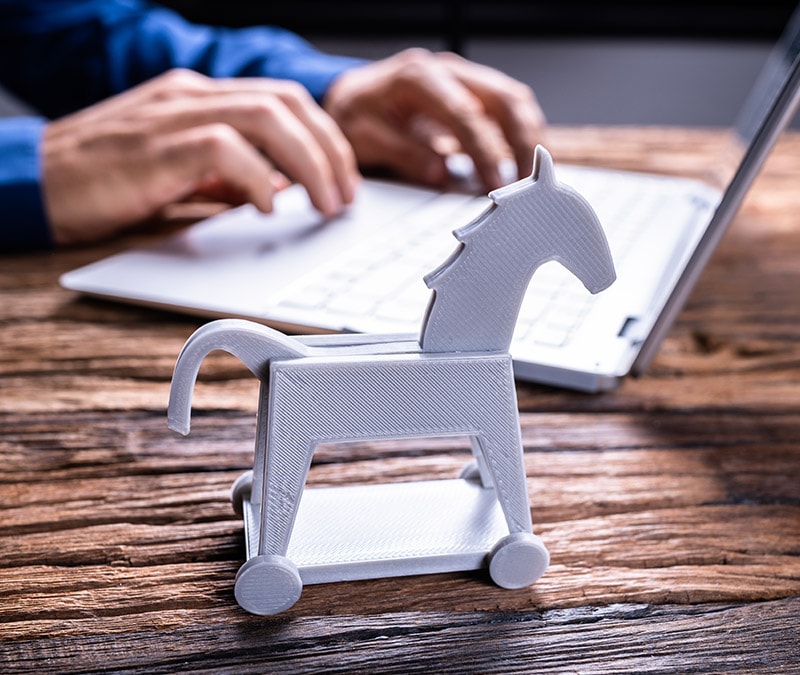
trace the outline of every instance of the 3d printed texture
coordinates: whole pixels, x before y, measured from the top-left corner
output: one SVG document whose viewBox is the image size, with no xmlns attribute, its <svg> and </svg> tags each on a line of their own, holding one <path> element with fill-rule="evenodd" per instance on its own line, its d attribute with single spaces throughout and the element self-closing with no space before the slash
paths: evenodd
<svg viewBox="0 0 800 675">
<path fill-rule="evenodd" d="M 531 277 L 541 264 L 555 259 L 580 278 L 591 293 L 611 285 L 616 275 L 605 235 L 591 207 L 578 193 L 556 181 L 550 155 L 538 146 L 532 176 L 490 193 L 492 205 L 471 223 L 454 231 L 459 244 L 448 260 L 425 279 L 433 294 L 419 336 L 368 336 L 292 337 L 252 322 L 228 319 L 208 323 L 189 338 L 177 361 L 170 394 L 169 426 L 188 434 L 192 392 L 201 363 L 210 350 L 223 349 L 240 358 L 261 381 L 254 466 L 233 485 L 233 504 L 244 516 L 248 558 L 236 577 L 235 596 L 242 608 L 257 614 L 274 614 L 290 608 L 300 597 L 304 583 L 487 568 L 492 579 L 503 588 L 519 588 L 535 582 L 550 564 L 548 550 L 532 530 L 512 361 L 508 351 L 517 315 Z M 304 490 L 312 456 L 319 443 L 442 436 L 469 436 L 475 460 L 454 480 Z"/>
</svg>

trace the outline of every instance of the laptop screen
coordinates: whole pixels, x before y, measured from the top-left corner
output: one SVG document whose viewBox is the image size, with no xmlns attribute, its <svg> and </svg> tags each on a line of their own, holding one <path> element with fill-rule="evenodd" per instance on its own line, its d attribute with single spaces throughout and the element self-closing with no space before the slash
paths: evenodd
<svg viewBox="0 0 800 675">
<path fill-rule="evenodd" d="M 770 52 L 761 71 L 736 119 L 732 129 L 730 141 L 721 156 L 709 179 L 713 186 L 723 191 L 729 187 L 742 163 L 749 148 L 754 145 L 758 135 L 768 129 L 771 119 L 771 114 L 776 108 L 780 94 L 786 91 L 789 84 L 792 70 L 800 53 L 800 7 L 794 13 L 776 44 Z M 777 120 L 776 127 L 783 128 L 782 120 Z M 791 110 L 787 109 L 787 115 L 791 115 Z"/>
<path fill-rule="evenodd" d="M 642 347 L 631 369 L 632 374 L 642 374 L 656 353 L 667 332 L 681 310 L 716 247 L 742 202 L 749 188 L 781 132 L 789 124 L 800 104 L 800 7 L 794 13 L 781 37 L 770 54 L 732 130 L 732 141 L 715 174 L 714 184 L 727 188 L 708 227 Z"/>
<path fill-rule="evenodd" d="M 800 8 L 792 16 L 776 46 L 772 49 L 759 77 L 752 90 L 735 123 L 735 130 L 746 147 L 753 141 L 768 112 L 773 106 L 800 52 Z"/>
</svg>

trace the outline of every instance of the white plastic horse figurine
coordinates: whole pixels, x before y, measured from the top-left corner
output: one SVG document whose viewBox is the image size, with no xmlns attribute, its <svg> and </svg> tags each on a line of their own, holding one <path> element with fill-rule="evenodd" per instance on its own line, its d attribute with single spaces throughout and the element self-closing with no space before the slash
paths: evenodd
<svg viewBox="0 0 800 675">
<path fill-rule="evenodd" d="M 545 262 L 556 259 L 575 274 L 592 293 L 606 288 L 616 277 L 605 235 L 592 209 L 580 195 L 555 180 L 550 155 L 539 146 L 532 176 L 490 193 L 493 203 L 480 217 L 454 233 L 460 244 L 451 258 L 424 279 L 433 292 L 418 340 L 412 336 L 354 335 L 290 337 L 258 324 L 240 320 L 219 320 L 203 326 L 189 338 L 177 361 L 170 395 L 169 427 L 188 434 L 192 392 L 201 363 L 210 350 L 221 349 L 236 355 L 261 381 L 254 469 L 234 484 L 234 505 L 245 506 L 245 526 L 258 544 L 238 573 L 234 592 L 240 605 L 256 614 L 275 614 L 295 604 L 305 583 L 386 575 L 386 565 L 331 565 L 321 570 L 300 570 L 286 555 L 314 450 L 319 443 L 455 435 L 469 436 L 476 462 L 469 478 L 479 478 L 484 489 L 494 488 L 508 531 L 486 554 L 490 575 L 498 585 L 513 589 L 531 584 L 543 574 L 550 560 L 546 548 L 532 531 L 512 362 L 508 351 L 521 302 L 534 271 Z M 389 575 L 422 573 L 439 569 L 431 561 L 413 558 L 390 563 Z"/>
</svg>

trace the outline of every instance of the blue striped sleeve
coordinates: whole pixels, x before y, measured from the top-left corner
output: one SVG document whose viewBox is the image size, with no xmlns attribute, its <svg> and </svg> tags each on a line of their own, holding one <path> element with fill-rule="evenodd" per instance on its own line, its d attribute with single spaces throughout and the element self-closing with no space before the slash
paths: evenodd
<svg viewBox="0 0 800 675">
<path fill-rule="evenodd" d="M 46 217 L 41 188 L 41 170 L 40 149 L 45 120 L 37 117 L 0 118 L 0 199 L 0 251 L 15 251 L 47 248 L 53 244 Z"/>
</svg>

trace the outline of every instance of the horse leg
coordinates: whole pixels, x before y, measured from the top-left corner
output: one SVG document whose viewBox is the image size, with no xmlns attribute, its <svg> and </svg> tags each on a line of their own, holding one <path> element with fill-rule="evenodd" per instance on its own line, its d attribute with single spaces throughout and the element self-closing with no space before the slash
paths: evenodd
<svg viewBox="0 0 800 675">
<path fill-rule="evenodd" d="M 253 504 L 261 504 L 262 499 L 265 459 L 267 443 L 266 438 L 268 422 L 269 400 L 269 387 L 268 380 L 261 380 L 260 385 L 253 467 L 238 477 L 232 486 L 231 499 L 235 513 L 241 516 L 243 512 L 243 504 L 245 497 Z M 248 542 L 248 558 L 250 556 Z"/>
<path fill-rule="evenodd" d="M 544 572 L 549 564 L 549 554 L 541 539 L 533 534 L 527 488 L 520 428 L 515 405 L 508 415 L 502 415 L 496 424 L 485 429 L 481 435 L 475 437 L 485 459 L 500 504 L 509 528 L 509 534 L 498 541 L 488 555 L 490 576 L 500 586 L 506 588 L 522 588 L 535 582 Z"/>
<path fill-rule="evenodd" d="M 470 436 L 470 442 L 474 459 L 466 464 L 461 471 L 459 477 L 463 479 L 479 481 L 483 488 L 492 488 L 493 485 L 491 473 L 487 465 L 483 449 L 478 436 Z"/>
<path fill-rule="evenodd" d="M 260 524 L 259 532 L 258 555 L 247 560 L 236 575 L 235 594 L 238 603 L 249 612 L 262 615 L 276 614 L 290 608 L 299 598 L 302 591 L 302 582 L 297 566 L 285 556 L 313 454 L 314 443 L 284 428 L 276 434 L 267 410 L 269 401 L 267 387 L 262 384 L 252 489 Z M 301 439 L 293 443 L 290 438 Z"/>
<path fill-rule="evenodd" d="M 531 532 L 532 525 L 523 458 L 523 452 L 519 427 L 514 418 L 511 429 L 508 424 L 512 419 L 506 419 L 505 429 L 484 429 L 482 433 L 473 437 L 473 442 L 478 445 L 486 466 L 508 525 L 510 532 Z"/>
</svg>

